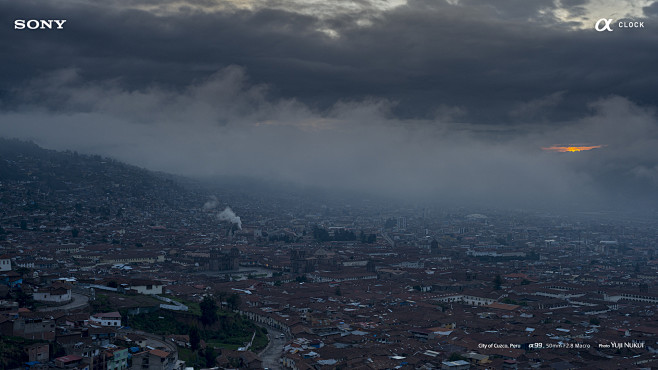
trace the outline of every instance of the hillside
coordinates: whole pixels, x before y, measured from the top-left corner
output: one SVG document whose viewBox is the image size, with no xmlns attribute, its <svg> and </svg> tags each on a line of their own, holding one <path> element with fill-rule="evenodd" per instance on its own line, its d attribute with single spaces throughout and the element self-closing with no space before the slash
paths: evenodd
<svg viewBox="0 0 658 370">
<path fill-rule="evenodd" d="M 128 227 L 135 224 L 178 228 L 184 225 L 191 209 L 198 209 L 208 196 L 181 185 L 173 176 L 153 172 L 103 157 L 78 154 L 74 152 L 58 152 L 41 148 L 34 144 L 14 140 L 0 139 L 0 235 L 0 239 L 6 239 L 12 229 L 52 232 L 67 231 L 67 236 L 74 238 L 83 231 L 87 231 L 87 243 L 111 242 L 113 237 L 105 236 L 89 239 L 93 232 L 93 226 L 111 220 L 116 224 Z"/>
</svg>

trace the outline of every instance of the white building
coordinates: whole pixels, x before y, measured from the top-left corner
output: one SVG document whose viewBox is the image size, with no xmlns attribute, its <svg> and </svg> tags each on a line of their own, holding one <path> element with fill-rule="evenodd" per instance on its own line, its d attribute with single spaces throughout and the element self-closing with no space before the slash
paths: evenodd
<svg viewBox="0 0 658 370">
<path fill-rule="evenodd" d="M 1 257 L 0 255 L 0 272 L 9 271 L 12 269 L 10 256 L 6 255 L 2 255 Z"/>
<path fill-rule="evenodd" d="M 62 304 L 70 302 L 72 298 L 71 289 L 68 284 L 58 284 L 56 283 L 50 286 L 41 288 L 33 293 L 33 300 L 40 302 L 58 304 Z"/>
<path fill-rule="evenodd" d="M 163 293 L 163 284 L 159 282 L 150 280 L 135 279 L 130 282 L 127 287 L 123 288 L 140 294 L 151 295 L 158 295 Z"/>
<path fill-rule="evenodd" d="M 121 327 L 121 317 L 120 313 L 115 311 L 115 312 L 93 314 L 89 319 L 90 323 L 103 326 L 114 327 Z"/>
</svg>

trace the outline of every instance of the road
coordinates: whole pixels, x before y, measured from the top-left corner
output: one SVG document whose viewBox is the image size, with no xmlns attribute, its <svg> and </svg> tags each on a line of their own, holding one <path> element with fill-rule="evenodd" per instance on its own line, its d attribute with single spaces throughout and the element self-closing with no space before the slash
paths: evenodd
<svg viewBox="0 0 658 370">
<path fill-rule="evenodd" d="M 66 311 L 75 309 L 83 307 L 87 305 L 89 300 L 87 296 L 77 293 L 72 293 L 72 300 L 70 303 L 60 306 L 54 306 L 42 307 L 38 308 L 38 311 L 55 311 L 62 310 Z"/>
<path fill-rule="evenodd" d="M 285 344 L 287 340 L 286 338 L 280 338 L 282 332 L 267 326 L 262 326 L 267 329 L 269 342 L 267 346 L 264 350 L 259 353 L 259 355 L 262 361 L 262 365 L 264 368 L 275 369 L 282 369 L 280 361 L 281 355 Z"/>
<path fill-rule="evenodd" d="M 132 333 L 136 334 L 141 335 L 147 338 L 147 342 L 146 345 L 155 348 L 162 347 L 166 348 L 168 352 L 175 354 L 175 358 L 178 359 L 177 347 L 174 343 L 164 340 L 162 335 L 159 335 L 138 330 L 122 328 L 121 327 L 120 332 L 127 333 Z"/>
</svg>

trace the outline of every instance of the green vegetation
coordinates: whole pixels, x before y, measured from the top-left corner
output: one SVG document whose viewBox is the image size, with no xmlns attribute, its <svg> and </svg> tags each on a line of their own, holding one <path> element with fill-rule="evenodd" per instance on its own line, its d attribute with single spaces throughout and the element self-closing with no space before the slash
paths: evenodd
<svg viewBox="0 0 658 370">
<path fill-rule="evenodd" d="M 296 281 L 301 283 L 302 282 L 307 282 L 308 280 L 306 276 L 304 275 L 300 275 L 302 276 L 298 276 L 295 278 L 295 282 Z"/>
<path fill-rule="evenodd" d="M 203 300 L 200 304 L 201 314 L 201 321 L 204 326 L 210 325 L 214 324 L 217 320 L 217 311 L 218 307 L 214 299 L 209 296 L 205 296 Z"/>
<path fill-rule="evenodd" d="M 494 284 L 494 288 L 495 290 L 499 290 L 501 289 L 502 281 L 503 283 L 501 276 L 497 274 L 493 282 Z"/>
<path fill-rule="evenodd" d="M 256 353 L 257 353 L 264 349 L 267 345 L 268 344 L 267 331 L 265 328 L 260 328 L 260 332 L 257 332 L 252 345 L 251 350 Z"/>
<path fill-rule="evenodd" d="M 330 236 L 329 232 L 325 229 L 314 224 L 313 229 L 313 236 L 315 240 L 320 242 L 333 241 L 355 241 L 357 238 L 356 234 L 352 231 L 344 229 L 339 229 L 335 230 L 333 238 Z"/>
<path fill-rule="evenodd" d="M 194 351 L 198 350 L 200 346 L 200 334 L 198 328 L 194 326 L 190 328 L 189 336 L 191 349 Z"/>
<path fill-rule="evenodd" d="M 97 294 L 94 299 L 90 304 L 93 311 L 94 312 L 109 312 L 113 311 L 113 307 L 110 303 L 108 295 L 104 294 Z"/>
<path fill-rule="evenodd" d="M 174 312 L 168 311 L 159 311 L 161 312 L 156 312 L 131 316 L 128 321 L 129 326 L 144 331 L 161 335 L 174 334 L 182 335 L 190 333 L 190 325 L 180 320 Z"/>
<path fill-rule="evenodd" d="M 500 302 L 507 304 L 518 305 L 522 306 L 526 306 L 528 305 L 527 301 L 524 301 L 518 302 L 509 298 L 505 298 Z"/>
<path fill-rule="evenodd" d="M 236 293 L 233 293 L 228 297 L 226 301 L 228 308 L 232 310 L 236 309 L 240 306 L 241 300 L 240 296 Z"/>
<path fill-rule="evenodd" d="M 182 301 L 181 303 L 185 304 L 188 308 L 188 312 L 197 316 L 201 316 L 201 312 L 200 303 L 196 302 Z"/>
<path fill-rule="evenodd" d="M 0 368 L 3 369 L 19 368 L 25 362 L 29 360 L 27 353 L 23 348 L 35 343 L 47 343 L 45 341 L 25 339 L 20 337 L 6 336 L 0 336 Z"/>
<path fill-rule="evenodd" d="M 91 307 L 94 312 L 107 312 L 118 311 L 125 317 L 130 310 L 138 309 L 147 310 L 155 310 L 159 309 L 160 301 L 154 297 L 146 295 L 136 294 L 124 294 L 105 291 L 97 292 L 94 300 L 90 302 Z"/>
<path fill-rule="evenodd" d="M 455 352 L 451 354 L 448 360 L 451 361 L 467 360 L 467 358 L 463 356 L 462 356 L 458 353 Z"/>
<path fill-rule="evenodd" d="M 254 352 L 258 352 L 266 347 L 268 342 L 266 334 L 267 333 L 266 329 L 256 327 L 252 332 L 245 332 L 245 334 L 241 336 L 236 336 L 223 338 L 211 339 L 206 343 L 210 346 L 235 350 L 243 346 L 250 341 L 255 331 L 257 333 L 250 349 Z"/>
<path fill-rule="evenodd" d="M 192 349 L 184 348 L 179 348 L 179 354 L 180 358 L 196 368 L 214 366 L 214 359 L 221 348 L 234 349 L 245 346 L 256 332 L 252 345 L 251 350 L 257 352 L 266 347 L 268 342 L 266 330 L 256 326 L 253 322 L 232 311 L 240 306 L 240 296 L 236 293 L 229 294 L 224 292 L 219 293 L 217 301 L 211 297 L 205 297 L 202 302 L 191 302 L 170 296 L 168 298 L 175 300 L 189 307 L 189 312 L 177 312 L 159 309 L 150 312 L 133 315 L 127 314 L 129 308 L 144 307 L 151 307 L 160 303 L 156 298 L 140 295 L 126 295 L 109 292 L 104 292 L 96 295 L 96 299 L 90 303 L 94 311 L 99 312 L 119 311 L 125 319 L 124 324 L 133 328 L 160 335 L 176 334 L 181 335 L 189 335 Z M 201 347 L 201 340 L 205 341 L 207 345 L 205 349 Z M 223 302 L 221 306 L 217 302 Z"/>
<path fill-rule="evenodd" d="M 191 350 L 186 348 L 182 348 L 178 347 L 178 353 L 179 359 L 185 361 L 187 366 L 195 367 L 195 369 L 200 368 L 213 367 L 214 363 L 208 364 L 205 355 L 205 351 L 201 350 Z"/>
<path fill-rule="evenodd" d="M 501 237 L 497 237 L 496 239 L 495 237 L 495 240 L 498 244 L 507 246 L 508 244 L 507 240 L 506 239 Z"/>
<path fill-rule="evenodd" d="M 268 342 L 265 329 L 258 327 L 254 323 L 234 312 L 222 310 L 216 310 L 216 320 L 213 324 L 203 325 L 200 316 L 187 313 L 174 312 L 161 310 L 157 312 L 136 315 L 129 318 L 129 325 L 134 328 L 161 335 L 174 334 L 184 335 L 189 333 L 192 346 L 197 348 L 196 338 L 202 339 L 211 347 L 235 349 L 243 346 L 250 341 L 255 331 L 256 333 L 252 347 L 252 351 L 258 351 L 266 346 Z"/>
<path fill-rule="evenodd" d="M 214 367 L 215 363 L 215 359 L 217 355 L 212 347 L 207 347 L 204 351 L 204 357 L 206 364 L 206 366 L 210 367 Z"/>
<path fill-rule="evenodd" d="M 361 243 L 367 244 L 371 244 L 375 242 L 376 240 L 376 234 L 368 234 L 366 235 L 362 229 L 359 234 L 359 239 Z"/>
<path fill-rule="evenodd" d="M 19 307 L 26 307 L 30 309 L 34 309 L 35 307 L 35 303 L 32 297 L 32 295 L 25 292 L 21 289 L 18 289 L 14 294 L 14 298 L 19 305 Z"/>
</svg>

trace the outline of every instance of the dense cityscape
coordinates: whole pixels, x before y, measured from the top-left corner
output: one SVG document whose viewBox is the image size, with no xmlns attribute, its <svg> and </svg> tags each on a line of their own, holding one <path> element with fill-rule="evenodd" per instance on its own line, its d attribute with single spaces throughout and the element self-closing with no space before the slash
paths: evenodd
<svg viewBox="0 0 658 370">
<path fill-rule="evenodd" d="M 658 301 L 656 244 L 658 229 L 655 223 L 640 219 L 618 219 L 604 212 L 563 215 L 545 212 L 453 209 L 427 205 L 398 205 L 365 199 L 351 203 L 293 196 L 277 190 L 268 195 L 227 188 L 209 188 L 204 184 L 143 170 L 102 157 L 44 150 L 31 143 L 3 140 L 0 161 L 0 228 L 1 367 L 9 369 L 159 369 L 214 368 L 345 369 L 626 368 L 658 367 L 658 326 L 653 319 Z"/>
</svg>

